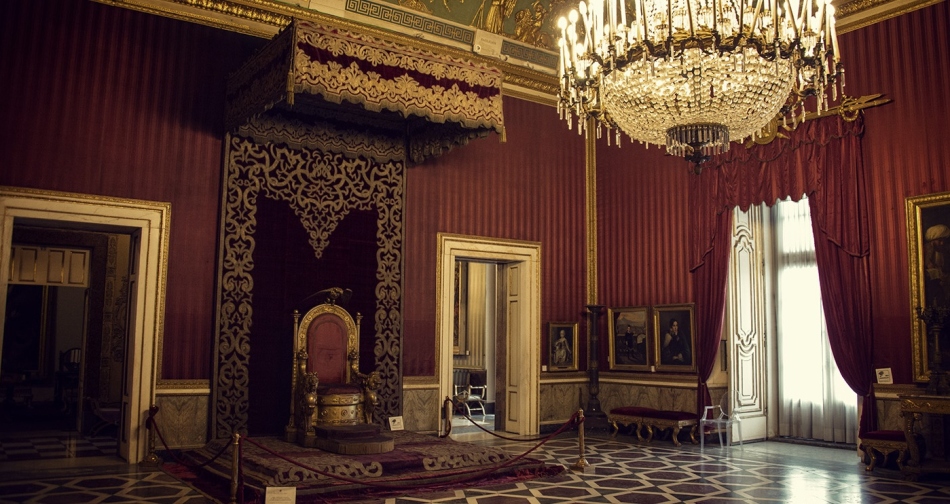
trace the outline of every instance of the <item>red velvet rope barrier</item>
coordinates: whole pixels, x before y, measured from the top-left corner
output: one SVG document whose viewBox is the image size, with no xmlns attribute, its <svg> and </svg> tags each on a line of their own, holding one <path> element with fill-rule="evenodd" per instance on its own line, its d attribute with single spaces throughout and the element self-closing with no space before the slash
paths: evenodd
<svg viewBox="0 0 950 504">
<path fill-rule="evenodd" d="M 527 442 L 540 441 L 535 445 L 525 452 L 499 464 L 482 470 L 473 471 L 457 479 L 431 484 L 414 485 L 408 484 L 391 484 L 397 482 L 411 482 L 427 478 L 427 476 L 417 476 L 391 479 L 384 482 L 377 482 L 355 479 L 321 470 L 298 462 L 272 450 L 247 437 L 239 437 L 237 449 L 238 465 L 238 496 L 240 504 L 244 504 L 243 442 L 247 441 L 269 454 L 316 474 L 347 482 L 386 489 L 399 490 L 410 488 L 420 489 L 442 487 L 446 485 L 462 483 L 484 477 L 494 472 L 509 466 L 521 460 L 567 429 L 584 421 L 583 417 L 578 421 L 579 412 L 577 412 L 557 430 L 548 436 L 529 439 L 518 439 L 501 436 L 486 430 L 496 436 L 506 440 Z M 156 407 L 148 416 L 145 423 L 148 430 L 154 429 L 166 450 L 175 458 L 178 463 L 191 468 L 200 468 L 209 464 L 221 456 L 226 450 L 230 443 L 226 443 L 212 458 L 198 465 L 191 465 L 175 455 L 168 446 L 163 437 L 154 418 Z M 470 416 L 465 415 L 468 419 L 474 423 Z"/>
<path fill-rule="evenodd" d="M 150 430 L 154 429 L 154 431 L 158 437 L 166 451 L 168 453 L 174 458 L 176 462 L 186 467 L 194 469 L 197 468 L 202 468 L 213 462 L 223 454 L 228 447 L 228 444 L 224 444 L 220 450 L 210 459 L 200 464 L 195 465 L 191 464 L 177 456 L 168 446 L 158 427 L 158 425 L 154 419 L 154 414 L 157 413 L 157 407 L 153 407 L 150 411 L 145 423 L 146 429 Z"/>
<path fill-rule="evenodd" d="M 564 430 L 555 431 L 555 434 L 547 436 L 540 436 L 533 438 L 515 438 L 509 437 L 499 434 L 494 431 L 487 429 L 473 420 L 470 415 L 463 413 L 460 405 L 450 398 L 446 397 L 444 402 L 445 418 L 445 433 L 439 437 L 447 437 L 451 432 L 451 419 L 453 411 L 457 411 L 474 425 L 484 432 L 501 439 L 512 441 L 525 441 L 529 442 L 543 439 L 547 439 L 554 435 L 558 434 Z M 576 413 L 567 422 L 569 423 L 577 419 L 578 413 Z M 450 403 L 454 405 L 454 410 L 451 410 L 449 406 Z M 581 422 L 584 422 L 582 417 Z"/>
</svg>

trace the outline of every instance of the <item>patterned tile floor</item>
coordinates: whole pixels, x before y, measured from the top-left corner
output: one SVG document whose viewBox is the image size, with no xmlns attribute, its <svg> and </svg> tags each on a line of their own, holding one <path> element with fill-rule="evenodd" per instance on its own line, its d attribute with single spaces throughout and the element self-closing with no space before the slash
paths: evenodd
<svg viewBox="0 0 950 504">
<path fill-rule="evenodd" d="M 0 462 L 32 460 L 37 459 L 49 459 L 108 456 L 115 454 L 117 449 L 116 438 L 112 436 L 85 437 L 75 432 L 53 431 L 41 431 L 33 433 L 0 434 Z"/>
<path fill-rule="evenodd" d="M 721 448 L 716 444 L 701 452 L 698 446 L 687 445 L 677 448 L 659 439 L 645 445 L 624 434 L 613 440 L 604 434 L 588 433 L 585 460 L 591 465 L 583 472 L 566 471 L 552 478 L 487 487 L 436 492 L 408 497 L 349 501 L 365 503 L 404 504 L 414 503 L 479 504 L 636 503 L 718 503 L 735 502 L 768 503 L 802 502 L 809 504 L 833 503 L 950 502 L 950 480 L 903 481 L 894 470 L 877 470 L 869 475 L 853 450 L 829 449 L 775 442 L 749 443 L 741 447 Z M 190 503 L 215 502 L 156 468 L 125 465 L 113 457 L 83 458 L 0 462 L 0 503 L 26 502 L 47 503 L 97 502 Z M 529 455 L 548 462 L 571 466 L 580 459 L 576 435 L 566 433 Z M 486 434 L 461 434 L 456 439 L 502 447 L 518 455 L 537 444 L 531 442 L 498 440 Z"/>
</svg>

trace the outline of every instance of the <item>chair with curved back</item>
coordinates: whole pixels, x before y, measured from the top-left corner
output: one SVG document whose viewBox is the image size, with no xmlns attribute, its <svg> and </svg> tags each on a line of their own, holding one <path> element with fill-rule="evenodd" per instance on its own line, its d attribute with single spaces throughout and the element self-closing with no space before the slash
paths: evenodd
<svg viewBox="0 0 950 504">
<path fill-rule="evenodd" d="M 294 368 L 291 391 L 291 415 L 285 431 L 285 440 L 309 447 L 316 447 L 342 453 L 349 448 L 340 446 L 340 440 L 378 437 L 379 429 L 374 420 L 380 377 L 378 371 L 364 374 L 359 371 L 359 336 L 361 315 L 357 313 L 355 318 L 336 302 L 343 296 L 343 288 L 326 289 L 326 302 L 315 306 L 302 315 L 294 309 Z"/>
<path fill-rule="evenodd" d="M 725 392 L 721 398 L 719 404 L 705 407 L 704 411 L 699 423 L 700 431 L 700 438 L 701 450 L 704 449 L 705 439 L 706 434 L 718 433 L 719 439 L 720 447 L 724 446 L 723 439 L 723 433 L 725 433 L 725 446 L 731 446 L 733 427 L 734 425 L 740 447 L 742 444 L 741 423 L 741 419 L 737 413 L 733 412 L 730 415 L 729 400 L 729 392 Z"/>
<path fill-rule="evenodd" d="M 78 401 L 82 364 L 82 351 L 79 347 L 74 347 L 61 352 L 59 358 L 59 368 L 56 374 L 56 378 L 55 397 L 63 412 L 71 412 L 75 410 Z"/>
</svg>

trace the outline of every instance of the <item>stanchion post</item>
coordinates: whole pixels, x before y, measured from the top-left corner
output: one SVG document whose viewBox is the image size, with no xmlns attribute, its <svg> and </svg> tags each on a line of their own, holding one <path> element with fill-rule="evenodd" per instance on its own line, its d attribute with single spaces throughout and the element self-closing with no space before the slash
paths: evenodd
<svg viewBox="0 0 950 504">
<path fill-rule="evenodd" d="M 239 481 L 239 465 L 240 449 L 239 451 L 240 434 L 236 432 L 233 434 L 232 455 L 232 468 L 230 492 L 230 497 L 229 504 L 236 504 Z"/>
<path fill-rule="evenodd" d="M 579 459 L 571 466 L 571 470 L 578 472 L 586 472 L 585 468 L 590 467 L 590 463 L 586 459 L 585 453 L 586 451 L 585 442 L 584 409 L 578 409 L 578 432 L 579 454 Z"/>
<path fill-rule="evenodd" d="M 155 441 L 156 431 L 155 416 L 159 410 L 158 405 L 152 405 L 149 409 L 149 413 L 146 422 L 146 427 L 148 431 L 148 453 L 143 461 L 146 464 L 155 465 L 159 465 L 162 463 L 162 459 L 155 454 L 156 439 Z"/>
</svg>

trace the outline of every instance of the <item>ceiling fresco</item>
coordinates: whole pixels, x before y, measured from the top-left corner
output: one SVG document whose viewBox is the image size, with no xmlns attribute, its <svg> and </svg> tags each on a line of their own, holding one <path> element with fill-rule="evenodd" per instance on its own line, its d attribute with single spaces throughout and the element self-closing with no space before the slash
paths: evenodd
<svg viewBox="0 0 950 504">
<path fill-rule="evenodd" d="M 92 0 L 99 2 L 198 23 L 270 39 L 296 17 L 316 21 L 333 20 L 364 28 L 383 36 L 391 35 L 402 40 L 461 54 L 474 54 L 494 61 L 505 73 L 505 82 L 553 96 L 557 84 L 556 21 L 578 5 L 578 0 L 237 0 Z M 832 0 L 837 9 L 837 27 L 840 34 L 946 0 Z"/>
<path fill-rule="evenodd" d="M 499 35 L 532 46 L 552 51 L 556 49 L 555 26 L 557 18 L 566 13 L 577 4 L 575 0 L 384 0 L 389 3 L 442 19 Z"/>
</svg>

